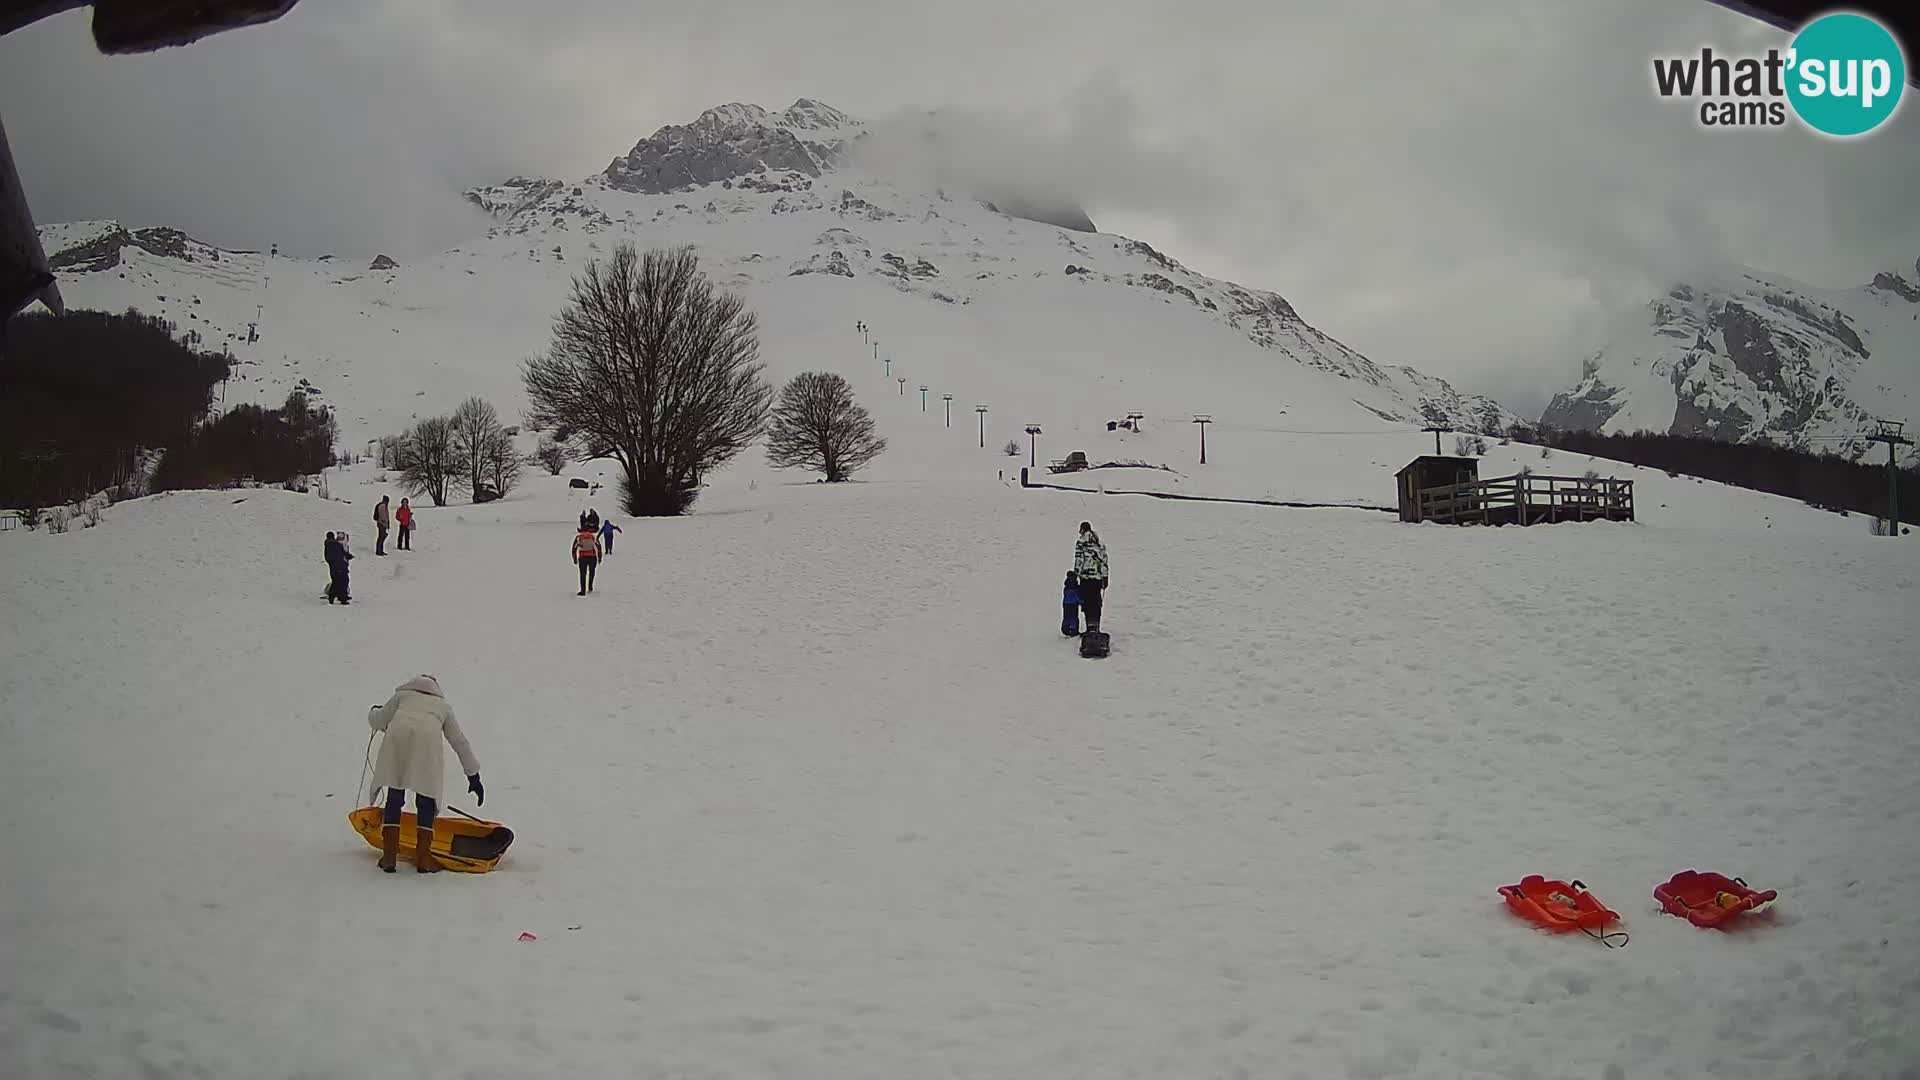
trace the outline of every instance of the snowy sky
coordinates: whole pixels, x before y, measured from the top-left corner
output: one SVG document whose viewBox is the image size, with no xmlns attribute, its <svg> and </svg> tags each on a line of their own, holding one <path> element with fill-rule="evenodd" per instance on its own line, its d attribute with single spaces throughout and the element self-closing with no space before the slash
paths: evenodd
<svg viewBox="0 0 1920 1080">
<path fill-rule="evenodd" d="M 1101 228 L 1143 237 L 1197 270 L 1282 292 L 1311 322 L 1381 362 L 1410 364 L 1535 414 L 1604 333 L 1607 312 L 1635 309 L 1672 277 L 1727 258 L 1839 288 L 1920 260 L 1920 108 L 1907 101 L 1890 125 L 1866 140 L 1841 144 L 1796 131 L 1704 134 L 1687 106 L 1654 97 L 1650 57 L 1784 44 L 1785 34 L 1700 0 L 1345 0 L 1313 6 L 1219 0 L 975 0 L 967 5 L 870 0 L 652 2 L 648 0 L 306 0 L 281 21 L 151 56 L 99 57 L 80 13 L 56 16 L 0 40 L 0 103 L 35 214 L 43 221 L 102 218 L 178 226 L 210 242 L 320 254 L 407 256 L 454 245 L 476 226 L 458 191 L 516 173 L 584 177 L 658 127 L 735 99 L 778 108 L 807 95 L 868 119 L 932 106 L 970 109 L 958 135 L 980 161 L 1023 181 L 1076 192 Z"/>
</svg>

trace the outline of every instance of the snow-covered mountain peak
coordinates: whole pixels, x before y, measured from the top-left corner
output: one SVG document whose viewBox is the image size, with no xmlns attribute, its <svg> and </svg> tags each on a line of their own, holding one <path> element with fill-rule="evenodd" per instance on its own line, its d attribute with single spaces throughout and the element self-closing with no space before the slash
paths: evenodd
<svg viewBox="0 0 1920 1080">
<path fill-rule="evenodd" d="M 1881 272 L 1866 286 L 1840 290 L 1820 289 L 1781 275 L 1743 268 L 1697 275 L 1649 302 L 1641 328 L 1616 338 L 1582 363 L 1580 384 L 1553 399 L 1542 422 L 1558 427 L 1616 432 L 1648 431 L 1740 441 L 1763 439 L 1791 446 L 1855 456 L 1868 448 L 1863 437 L 1878 418 L 1920 420 L 1920 380 L 1910 360 L 1920 342 L 1920 263 L 1912 272 Z"/>
<path fill-rule="evenodd" d="M 770 172 L 795 172 L 814 178 L 843 164 L 848 144 L 866 130 L 863 125 L 841 111 L 812 99 L 802 98 L 778 115 L 756 104 L 730 103 L 705 110 L 690 124 L 664 126 L 609 164 L 603 175 L 608 186 L 627 192 L 658 194 Z"/>
<path fill-rule="evenodd" d="M 1909 303 L 1920 304 L 1920 259 L 1917 258 L 1911 271 L 1891 272 L 1882 272 L 1875 275 L 1869 288 L 1892 296 Z"/>
<path fill-rule="evenodd" d="M 864 126 L 844 112 L 816 100 L 802 97 L 796 100 L 794 104 L 781 114 L 781 121 L 785 126 L 797 130 L 842 132 L 850 129 L 864 130 Z"/>
<path fill-rule="evenodd" d="M 1377 364 L 1314 326 L 1279 294 L 1204 276 L 1145 242 L 1098 232 L 1065 194 L 1050 202 L 945 189 L 935 177 L 847 152 L 862 122 L 818 100 L 803 98 L 780 113 L 736 101 L 662 128 L 598 175 L 575 179 L 522 175 L 466 192 L 466 199 L 493 220 L 458 248 L 432 257 L 402 252 L 400 261 L 362 252 L 346 263 L 221 251 L 166 229 L 129 230 L 110 222 L 47 227 L 42 236 L 70 302 L 112 311 L 134 306 L 238 350 L 244 378 L 264 394 L 320 378 L 351 420 L 385 428 L 411 415 L 423 391 L 514 393 L 513 364 L 468 359 L 536 350 L 574 271 L 620 244 L 697 247 L 703 267 L 750 297 L 778 330 L 782 356 L 831 368 L 851 359 L 826 339 L 820 312 L 837 312 L 832 325 L 887 322 L 889 347 L 915 357 L 915 374 L 1012 406 L 1070 400 L 1078 408 L 1213 410 L 1226 420 L 1237 401 L 1247 421 L 1350 429 L 1435 422 L 1463 431 L 1499 432 L 1518 419 L 1502 407 L 1409 368 Z M 431 337 L 438 351 L 459 340 L 458 362 L 420 364 L 414 333 Z M 374 373 L 391 390 L 371 393 Z"/>
</svg>

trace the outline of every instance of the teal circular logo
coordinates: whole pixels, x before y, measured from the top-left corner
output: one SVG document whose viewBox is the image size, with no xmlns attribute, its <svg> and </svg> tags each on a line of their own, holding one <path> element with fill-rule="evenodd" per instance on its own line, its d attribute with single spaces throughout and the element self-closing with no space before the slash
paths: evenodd
<svg viewBox="0 0 1920 1080">
<path fill-rule="evenodd" d="M 1894 113 L 1905 85 L 1906 71 L 1902 50 L 1892 35 L 1874 19 L 1851 13 L 1834 13 L 1817 19 L 1802 28 L 1791 44 L 1787 96 L 1802 121 L 1823 134 L 1842 137 L 1860 135 L 1875 129 Z"/>
</svg>

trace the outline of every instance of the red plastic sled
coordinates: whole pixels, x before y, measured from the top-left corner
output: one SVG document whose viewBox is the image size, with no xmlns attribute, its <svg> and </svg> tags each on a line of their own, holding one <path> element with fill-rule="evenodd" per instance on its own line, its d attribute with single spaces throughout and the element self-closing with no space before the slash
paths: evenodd
<svg viewBox="0 0 1920 1080">
<path fill-rule="evenodd" d="M 1754 892 L 1741 878 L 1729 878 L 1716 873 L 1685 870 L 1656 888 L 1653 894 L 1667 912 L 1685 918 L 1696 926 L 1709 928 L 1723 926 L 1729 920 L 1777 898 L 1777 891 Z"/>
<path fill-rule="evenodd" d="M 1620 920 L 1619 914 L 1607 908 L 1577 879 L 1571 882 L 1545 878 L 1538 874 L 1525 876 L 1518 884 L 1500 887 L 1499 891 L 1512 911 L 1540 927 L 1557 933 L 1578 930 L 1603 938 L 1615 936 L 1603 933 L 1605 926 Z"/>
</svg>

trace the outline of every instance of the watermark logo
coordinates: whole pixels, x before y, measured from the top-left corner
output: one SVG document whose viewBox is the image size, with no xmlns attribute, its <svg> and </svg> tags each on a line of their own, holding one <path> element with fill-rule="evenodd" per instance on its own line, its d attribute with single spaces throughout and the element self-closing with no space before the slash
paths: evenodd
<svg viewBox="0 0 1920 1080">
<path fill-rule="evenodd" d="M 1698 101 L 1698 122 L 1708 129 L 1785 127 L 1791 114 L 1818 133 L 1841 138 L 1863 135 L 1876 129 L 1894 114 L 1906 85 L 1906 63 L 1899 43 L 1887 29 L 1869 16 L 1837 11 L 1805 24 L 1785 50 L 1769 49 L 1764 55 L 1726 56 L 1706 46 L 1698 56 L 1654 58 L 1654 86 L 1661 97 Z"/>
</svg>

